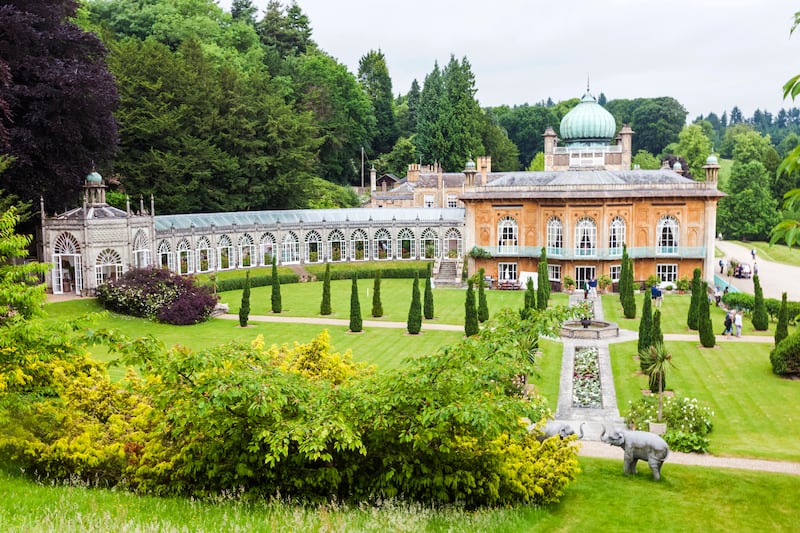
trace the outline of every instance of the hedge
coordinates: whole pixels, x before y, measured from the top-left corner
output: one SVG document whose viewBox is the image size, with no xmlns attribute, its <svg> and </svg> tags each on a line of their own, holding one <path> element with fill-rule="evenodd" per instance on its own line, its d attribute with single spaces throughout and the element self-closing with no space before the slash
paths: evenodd
<svg viewBox="0 0 800 533">
<path fill-rule="evenodd" d="M 740 309 L 746 314 L 750 314 L 754 308 L 754 296 L 743 292 L 730 292 L 722 297 L 722 301 L 728 309 Z M 765 298 L 764 300 L 767 311 L 772 321 L 776 320 L 781 304 L 781 300 L 770 298 Z M 794 323 L 795 319 L 800 313 L 800 302 L 787 301 L 787 306 L 790 323 Z"/>
<path fill-rule="evenodd" d="M 234 278 L 217 281 L 216 286 L 217 292 L 223 292 L 237 290 L 243 290 L 246 278 L 244 276 L 240 278 Z M 272 284 L 271 275 L 265 275 L 261 276 L 255 276 L 250 278 L 250 287 L 269 286 Z M 291 283 L 299 283 L 299 276 L 296 274 L 284 274 L 279 276 L 280 285 Z"/>
</svg>

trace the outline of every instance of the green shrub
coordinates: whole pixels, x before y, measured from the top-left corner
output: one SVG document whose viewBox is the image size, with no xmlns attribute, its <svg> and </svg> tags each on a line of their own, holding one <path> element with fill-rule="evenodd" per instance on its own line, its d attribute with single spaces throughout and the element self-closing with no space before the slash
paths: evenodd
<svg viewBox="0 0 800 533">
<path fill-rule="evenodd" d="M 778 323 L 775 330 L 774 337 L 775 347 L 784 339 L 788 336 L 788 315 L 787 294 L 785 291 L 782 295 L 782 299 L 778 314 Z"/>
<path fill-rule="evenodd" d="M 760 284 L 760 279 L 758 275 L 753 275 L 754 293 L 754 306 L 752 316 L 752 321 L 755 331 L 765 331 L 768 329 L 769 319 L 763 296 L 763 290 Z"/>
<path fill-rule="evenodd" d="M 375 274 L 373 285 L 372 311 L 371 313 L 372 317 L 382 317 L 384 313 L 382 305 L 381 294 L 381 281 L 382 275 L 379 269 Z"/>
<path fill-rule="evenodd" d="M 465 305 L 465 334 L 467 337 L 471 337 L 479 332 L 479 328 L 476 308 L 475 297 L 473 287 L 473 282 L 469 280 L 466 294 Z"/>
<path fill-rule="evenodd" d="M 484 269 L 480 269 L 478 279 L 478 310 L 477 315 L 479 323 L 486 322 L 489 318 L 488 304 L 485 291 L 484 274 Z"/>
<path fill-rule="evenodd" d="M 652 313 L 651 295 L 649 291 L 643 291 L 643 300 L 642 315 L 639 327 L 637 349 L 637 353 L 647 350 L 647 348 L 653 344 L 652 332 L 652 324 L 653 320 Z M 646 368 L 646 363 L 644 360 L 640 360 L 641 370 L 644 372 Z"/>
<path fill-rule="evenodd" d="M 249 271 L 245 278 L 246 282 L 244 287 L 242 293 L 241 303 L 239 311 L 239 322 L 241 327 L 246 327 L 248 323 L 250 310 L 250 293 L 251 293 L 249 281 Z"/>
<path fill-rule="evenodd" d="M 330 263 L 326 263 L 325 273 L 323 279 L 322 299 L 320 307 L 320 315 L 329 315 L 332 313 L 331 302 L 331 290 L 330 283 L 331 279 L 330 272 Z"/>
<path fill-rule="evenodd" d="M 426 277 L 423 310 L 424 318 L 430 320 L 434 318 L 434 302 L 432 288 L 432 263 L 428 263 L 428 271 Z"/>
<path fill-rule="evenodd" d="M 352 279 L 351 292 L 350 315 L 350 322 L 349 327 L 351 332 L 361 332 L 363 323 L 361 315 L 361 311 L 357 284 L 358 276 L 354 276 Z"/>
<path fill-rule="evenodd" d="M 703 295 L 699 302 L 698 313 L 698 327 L 700 340 L 702 347 L 710 348 L 715 346 L 715 336 L 713 326 L 710 317 L 710 309 L 708 293 L 708 286 L 707 282 L 701 282 L 701 291 Z"/>
<path fill-rule="evenodd" d="M 730 292 L 722 297 L 722 301 L 728 309 L 734 309 L 741 310 L 746 314 L 750 314 L 754 307 L 754 296 L 743 292 Z"/>
<path fill-rule="evenodd" d="M 413 280 L 411 301 L 407 321 L 407 331 L 411 334 L 417 334 L 421 331 L 422 315 L 419 285 L 419 278 L 415 275 Z"/>
<path fill-rule="evenodd" d="M 788 376 L 800 374 L 800 330 L 782 340 L 772 351 L 770 355 L 770 360 L 773 371 L 776 375 Z"/>
<path fill-rule="evenodd" d="M 667 431 L 664 438 L 672 450 L 684 452 L 707 452 L 709 445 L 708 435 L 712 430 L 713 426 L 712 422 L 713 412 L 710 408 L 704 406 L 696 399 L 668 397 L 664 399 L 663 408 L 663 419 L 667 424 Z M 626 424 L 637 429 L 647 431 L 649 422 L 657 422 L 657 398 L 653 396 L 645 396 L 635 402 L 629 402 L 629 409 L 625 417 Z"/>
<path fill-rule="evenodd" d="M 707 298 L 707 293 L 702 292 L 701 270 L 698 268 L 694 268 L 691 284 L 691 299 L 687 317 L 687 327 L 692 330 L 698 330 L 699 326 L 699 313 L 700 303 L 702 298 Z"/>
<path fill-rule="evenodd" d="M 231 278 L 216 281 L 216 288 L 217 292 L 224 292 L 238 290 L 243 290 L 245 283 L 245 276 L 238 278 Z M 272 280 L 271 275 L 264 275 L 260 276 L 250 276 L 250 284 L 251 288 L 267 286 L 271 286 Z M 278 276 L 280 284 L 290 284 L 299 282 L 299 276 L 293 273 L 291 274 L 281 274 Z"/>
<path fill-rule="evenodd" d="M 273 255 L 271 275 L 271 308 L 273 313 L 280 313 L 282 310 L 282 302 L 279 277 L 277 271 L 276 257 Z"/>
</svg>

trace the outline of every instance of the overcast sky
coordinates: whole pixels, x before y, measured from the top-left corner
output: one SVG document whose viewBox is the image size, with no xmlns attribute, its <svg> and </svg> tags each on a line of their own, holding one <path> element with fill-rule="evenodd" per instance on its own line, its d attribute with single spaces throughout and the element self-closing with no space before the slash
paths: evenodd
<svg viewBox="0 0 800 533">
<path fill-rule="evenodd" d="M 370 50 L 381 50 L 386 58 L 395 94 L 406 93 L 415 77 L 421 85 L 436 61 L 443 67 L 452 55 L 459 59 L 467 56 L 476 79 L 477 98 L 482 106 L 533 104 L 551 97 L 555 102 L 583 95 L 589 77 L 593 95 L 605 94 L 607 99 L 672 96 L 686 107 L 689 122 L 700 114 L 728 112 L 736 104 L 748 118 L 756 108 L 773 112 L 796 105 L 782 97 L 782 85 L 800 70 L 800 30 L 790 38 L 793 13 L 800 8 L 785 0 L 574 0 L 570 1 L 502 0 L 409 0 L 388 2 L 380 0 L 297 0 L 298 5 L 309 16 L 314 42 L 356 74 L 360 58 Z M 228 11 L 231 0 L 219 0 L 220 5 Z M 263 10 L 269 0 L 253 0 Z"/>
</svg>

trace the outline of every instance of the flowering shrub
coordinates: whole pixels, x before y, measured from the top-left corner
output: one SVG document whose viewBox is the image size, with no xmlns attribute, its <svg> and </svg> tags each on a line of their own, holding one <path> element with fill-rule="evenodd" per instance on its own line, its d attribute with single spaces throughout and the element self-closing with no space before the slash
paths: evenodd
<svg viewBox="0 0 800 533">
<path fill-rule="evenodd" d="M 601 395 L 601 388 L 598 363 L 598 353 L 596 348 L 582 348 L 576 351 L 574 358 L 573 383 L 573 406 L 583 408 L 598 408 L 602 407 Z"/>
<path fill-rule="evenodd" d="M 97 300 L 106 308 L 120 313 L 178 325 L 184 325 L 198 323 L 209 317 L 217 301 L 217 296 L 213 295 L 210 288 L 197 285 L 194 277 L 184 277 L 161 268 L 153 267 L 141 269 L 133 269 L 127 272 L 120 278 L 97 287 Z"/>
<path fill-rule="evenodd" d="M 663 412 L 663 419 L 667 424 L 667 431 L 664 438 L 672 450 L 686 452 L 704 452 L 708 451 L 709 441 L 707 436 L 711 431 L 713 426 L 712 422 L 713 412 L 709 407 L 703 406 L 696 398 L 677 398 L 669 397 L 664 399 Z M 635 402 L 629 402 L 629 411 L 625 418 L 626 424 L 638 428 L 646 428 L 649 422 L 657 422 L 657 398 L 653 396 L 646 396 Z"/>
</svg>

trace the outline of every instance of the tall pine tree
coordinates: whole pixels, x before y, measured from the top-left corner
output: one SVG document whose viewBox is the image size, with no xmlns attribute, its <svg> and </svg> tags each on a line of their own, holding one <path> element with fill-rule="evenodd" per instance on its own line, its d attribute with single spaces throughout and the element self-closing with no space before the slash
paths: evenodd
<svg viewBox="0 0 800 533">
<path fill-rule="evenodd" d="M 656 308 L 653 314 L 653 321 L 652 332 L 651 337 L 653 345 L 660 344 L 664 344 L 664 339 L 661 327 L 661 310 Z"/>
<path fill-rule="evenodd" d="M 417 334 L 420 332 L 422 320 L 421 305 L 419 286 L 419 274 L 415 269 L 412 291 L 412 297 L 407 320 L 407 331 L 411 334 Z"/>
<path fill-rule="evenodd" d="M 251 288 L 249 272 L 247 270 L 242 293 L 240 309 L 239 310 L 239 322 L 241 327 L 246 327 L 248 324 L 250 309 L 250 298 Z"/>
<path fill-rule="evenodd" d="M 753 275 L 754 295 L 754 306 L 752 314 L 752 321 L 755 331 L 766 331 L 768 328 L 769 318 L 763 296 L 763 290 L 760 284 L 760 279 L 757 274 Z"/>
<path fill-rule="evenodd" d="M 392 83 L 386 63 L 384 54 L 380 51 L 371 50 L 359 60 L 358 80 L 372 103 L 376 120 L 375 133 L 371 143 L 371 155 L 390 153 L 398 137 L 398 130 L 394 112 Z"/>
<path fill-rule="evenodd" d="M 352 279 L 350 310 L 350 322 L 349 327 L 350 331 L 356 333 L 362 331 L 362 321 L 360 304 L 358 292 L 357 278 L 357 274 L 354 273 Z"/>
<path fill-rule="evenodd" d="M 375 273 L 374 282 L 373 292 L 372 307 L 372 316 L 377 318 L 383 316 L 383 310 L 381 298 L 381 270 L 377 270 Z"/>
<path fill-rule="evenodd" d="M 643 298 L 642 317 L 639 325 L 637 351 L 639 352 L 646 351 L 653 343 L 652 333 L 653 321 L 651 306 L 651 300 L 649 292 L 643 292 Z M 646 361 L 640 359 L 640 365 L 643 372 L 646 368 Z"/>
<path fill-rule="evenodd" d="M 536 305 L 538 309 L 543 310 L 547 308 L 550 295 L 550 284 L 549 280 L 547 259 L 546 252 L 546 248 L 542 246 L 540 257 L 537 268 L 537 282 L 538 280 Z"/>
<path fill-rule="evenodd" d="M 326 267 L 323 280 L 322 300 L 320 308 L 320 315 L 329 315 L 332 313 L 331 304 L 331 289 L 330 284 L 331 280 L 330 275 L 330 263 L 326 263 Z"/>
<path fill-rule="evenodd" d="M 636 314 L 636 304 L 634 294 L 633 263 L 631 258 L 627 254 L 627 249 L 623 244 L 623 264 L 622 269 L 624 273 L 624 294 L 622 294 L 622 303 L 624 316 L 629 319 L 635 318 Z"/>
<path fill-rule="evenodd" d="M 480 323 L 487 321 L 489 317 L 489 313 L 484 284 L 484 269 L 480 268 L 479 272 L 478 283 L 479 283 L 478 294 L 478 312 L 477 316 Z"/>
<path fill-rule="evenodd" d="M 715 336 L 710 317 L 710 308 L 708 294 L 708 286 L 707 282 L 701 282 L 701 289 L 703 297 L 700 299 L 698 307 L 698 326 L 701 345 L 707 348 L 715 347 Z"/>
<path fill-rule="evenodd" d="M 701 271 L 699 268 L 695 268 L 693 272 L 693 277 L 691 281 L 691 299 L 687 317 L 687 326 L 692 330 L 698 330 L 699 324 L 700 302 L 706 295 L 701 293 L 702 288 Z"/>
<path fill-rule="evenodd" d="M 782 295 L 782 299 L 778 314 L 778 321 L 774 335 L 775 347 L 784 339 L 788 336 L 788 315 L 787 294 L 785 291 Z"/>
<path fill-rule="evenodd" d="M 465 335 L 468 337 L 475 335 L 479 332 L 479 326 L 477 317 L 475 297 L 473 287 L 473 281 L 468 279 L 468 285 L 465 302 Z"/>
<path fill-rule="evenodd" d="M 524 299 L 524 309 L 528 310 L 536 308 L 536 290 L 534 287 L 533 277 L 529 277 L 527 281 L 525 294 Z"/>
<path fill-rule="evenodd" d="M 432 263 L 428 263 L 425 287 L 423 311 L 424 311 L 424 318 L 430 320 L 434 318 L 434 303 L 432 289 Z"/>
<path fill-rule="evenodd" d="M 276 256 L 273 255 L 272 262 L 271 291 L 271 304 L 273 313 L 281 313 L 282 309 L 280 282 L 277 269 Z"/>
</svg>

